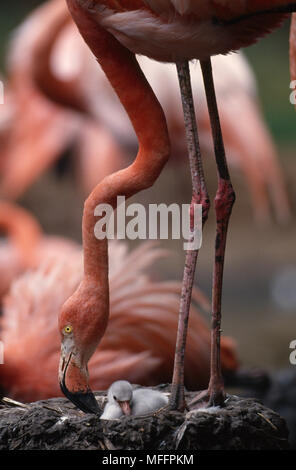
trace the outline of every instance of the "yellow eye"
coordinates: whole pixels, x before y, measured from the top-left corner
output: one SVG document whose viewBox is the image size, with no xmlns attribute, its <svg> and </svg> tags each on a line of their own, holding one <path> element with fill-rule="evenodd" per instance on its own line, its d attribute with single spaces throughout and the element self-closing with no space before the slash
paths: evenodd
<svg viewBox="0 0 296 470">
<path fill-rule="evenodd" d="M 64 332 L 65 334 L 69 334 L 71 333 L 73 329 L 71 325 L 68 325 L 64 327 Z"/>
</svg>

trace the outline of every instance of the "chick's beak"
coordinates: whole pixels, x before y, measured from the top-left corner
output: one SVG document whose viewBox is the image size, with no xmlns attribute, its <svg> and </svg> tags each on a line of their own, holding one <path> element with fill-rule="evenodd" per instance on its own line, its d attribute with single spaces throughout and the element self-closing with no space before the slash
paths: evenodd
<svg viewBox="0 0 296 470">
<path fill-rule="evenodd" d="M 122 411 L 124 414 L 125 415 L 129 415 L 127 416 L 131 415 L 131 410 L 130 401 L 118 401 L 119 406 L 121 407 Z"/>
<path fill-rule="evenodd" d="M 94 395 L 88 385 L 87 368 L 83 367 L 76 355 L 74 356 L 71 351 L 67 351 L 62 343 L 59 371 L 59 379 L 60 387 L 65 396 L 81 410 L 87 413 L 93 413 L 97 414 L 101 412 Z"/>
</svg>

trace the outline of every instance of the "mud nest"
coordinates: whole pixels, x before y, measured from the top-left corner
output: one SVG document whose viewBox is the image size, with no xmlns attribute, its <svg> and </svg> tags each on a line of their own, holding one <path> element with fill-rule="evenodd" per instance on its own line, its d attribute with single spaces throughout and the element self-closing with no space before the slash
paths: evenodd
<svg viewBox="0 0 296 470">
<path fill-rule="evenodd" d="M 63 398 L 50 399 L 20 406 L 2 400 L 0 407 L 0 450 L 124 450 L 165 450 L 169 451 L 180 450 L 276 450 L 288 449 L 288 431 L 284 420 L 276 413 L 260 404 L 257 400 L 228 396 L 224 407 L 216 410 L 184 414 L 173 411 L 161 411 L 157 415 L 141 417 L 127 417 L 114 421 L 104 421 L 93 415 L 84 413 L 75 408 L 69 401 Z M 95 392 L 99 403 L 103 407 L 106 397 L 106 392 Z M 168 386 L 154 387 L 168 393 Z M 186 398 L 190 401 L 195 394 L 187 393 Z"/>
</svg>

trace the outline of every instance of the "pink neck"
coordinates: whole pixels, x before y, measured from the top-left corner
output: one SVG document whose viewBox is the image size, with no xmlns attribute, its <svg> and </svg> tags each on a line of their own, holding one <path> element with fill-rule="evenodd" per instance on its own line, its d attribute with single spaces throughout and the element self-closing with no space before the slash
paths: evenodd
<svg viewBox="0 0 296 470">
<path fill-rule="evenodd" d="M 108 252 L 107 240 L 97 240 L 94 235 L 94 226 L 98 219 L 94 215 L 94 208 L 101 203 L 109 204 L 115 209 L 118 195 L 129 197 L 138 192 L 151 186 L 159 175 L 169 156 L 169 140 L 165 118 L 161 107 L 140 68 L 133 54 L 125 48 L 111 35 L 97 24 L 90 14 L 81 7 L 76 0 L 67 0 L 68 6 L 81 34 L 97 59 L 127 112 L 129 116 L 139 140 L 139 149 L 136 159 L 130 166 L 107 177 L 97 185 L 85 202 L 83 220 L 84 266 L 86 276 L 93 276 L 100 282 L 106 283 L 108 279 Z"/>
</svg>

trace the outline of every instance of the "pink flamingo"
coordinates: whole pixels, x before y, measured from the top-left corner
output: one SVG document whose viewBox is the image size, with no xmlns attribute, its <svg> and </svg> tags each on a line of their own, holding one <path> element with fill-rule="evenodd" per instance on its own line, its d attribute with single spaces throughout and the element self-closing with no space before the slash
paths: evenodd
<svg viewBox="0 0 296 470">
<path fill-rule="evenodd" d="M 11 124 L 8 129 L 7 141 L 1 155 L 2 165 L 1 171 L 5 174 L 5 178 L 2 182 L 0 192 L 4 197 L 16 198 L 28 187 L 50 162 L 57 158 L 63 148 L 69 141 L 77 124 L 67 120 L 64 113 L 46 99 L 36 88 L 31 72 L 34 55 L 35 45 L 42 27 L 32 16 L 26 25 L 26 30 L 21 29 L 16 33 L 8 54 L 9 59 L 8 68 L 8 78 L 6 86 L 7 91 L 11 97 L 10 111 L 12 115 Z M 57 15 L 56 4 L 47 9 L 50 17 Z M 9 103 L 4 105 L 4 109 L 9 108 Z M 31 156 L 32 160 L 28 162 L 27 155 Z M 37 155 L 36 162 L 32 161 Z"/>
<path fill-rule="evenodd" d="M 94 170 L 97 174 L 96 181 L 120 166 L 122 152 L 114 140 L 110 136 L 108 130 L 96 124 L 94 120 L 64 108 L 49 100 L 37 85 L 33 72 L 35 64 L 39 57 L 39 50 L 45 34 L 46 38 L 62 20 L 63 25 L 71 20 L 65 4 L 59 0 L 47 2 L 37 9 L 16 31 L 8 53 L 8 78 L 6 87 L 11 97 L 10 103 L 5 104 L 4 109 L 11 114 L 10 125 L 2 126 L 2 133 L 6 140 L 6 144 L 1 153 L 1 176 L 0 192 L 1 196 L 10 199 L 16 199 L 51 165 L 57 160 L 70 145 L 74 145 L 77 155 L 80 171 L 84 169 L 86 161 L 94 161 L 91 143 L 102 150 L 100 157 L 100 164 Z M 89 176 L 89 172 L 85 171 L 84 182 Z M 113 164 L 110 168 L 110 156 Z M 68 84 L 63 90 L 67 89 Z"/>
<path fill-rule="evenodd" d="M 104 334 L 108 321 L 109 306 L 107 241 L 94 240 L 93 230 L 95 222 L 94 209 L 99 202 L 111 203 L 115 208 L 117 194 L 129 196 L 152 185 L 168 159 L 170 145 L 165 118 L 161 108 L 138 65 L 134 53 L 142 54 L 161 61 L 175 62 L 177 66 L 183 105 L 192 178 L 192 204 L 199 203 L 203 205 L 203 223 L 208 218 L 209 202 L 202 165 L 191 90 L 188 60 L 200 59 L 213 134 L 218 176 L 218 189 L 215 200 L 217 227 L 213 281 L 211 375 L 208 390 L 195 400 L 195 404 L 204 398 L 210 406 L 223 404 L 225 396 L 221 369 L 220 346 L 222 288 L 224 260 L 228 225 L 235 196 L 227 166 L 217 107 L 210 57 L 217 54 L 223 54 L 250 44 L 280 25 L 286 14 L 296 8 L 295 3 L 281 0 L 261 0 L 236 2 L 232 0 L 199 1 L 185 0 L 128 0 L 67 0 L 68 6 L 81 34 L 96 57 L 130 117 L 139 141 L 139 151 L 135 162 L 127 168 L 104 179 L 93 191 L 86 201 L 83 220 L 85 272 L 81 285 L 64 306 L 60 314 L 59 325 L 62 340 L 60 370 L 60 383 L 65 394 L 84 411 L 98 412 L 98 405 L 88 385 L 87 363 Z M 170 405 L 181 410 L 185 405 L 183 384 L 184 370 L 184 358 L 190 302 L 198 251 L 187 252 L 184 272 L 172 389 Z"/>
</svg>

